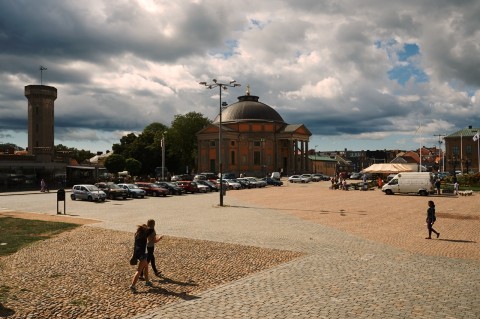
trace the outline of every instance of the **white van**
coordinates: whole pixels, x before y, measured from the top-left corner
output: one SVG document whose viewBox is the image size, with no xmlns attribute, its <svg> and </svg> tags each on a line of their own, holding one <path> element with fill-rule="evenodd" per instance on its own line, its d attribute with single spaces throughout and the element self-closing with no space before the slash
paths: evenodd
<svg viewBox="0 0 480 319">
<path fill-rule="evenodd" d="M 435 178 L 433 173 L 427 172 L 404 172 L 396 175 L 386 184 L 382 187 L 382 191 L 386 193 L 384 194 L 391 195 L 397 193 L 415 193 L 424 196 L 435 193 L 435 189 L 434 184 Z"/>
<path fill-rule="evenodd" d="M 281 175 L 280 172 L 272 172 L 271 177 L 271 179 L 275 179 L 279 180 L 281 179 Z"/>
</svg>

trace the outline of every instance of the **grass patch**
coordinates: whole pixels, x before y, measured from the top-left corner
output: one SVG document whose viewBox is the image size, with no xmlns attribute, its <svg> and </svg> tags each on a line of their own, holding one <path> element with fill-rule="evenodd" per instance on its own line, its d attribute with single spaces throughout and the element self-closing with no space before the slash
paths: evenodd
<svg viewBox="0 0 480 319">
<path fill-rule="evenodd" d="M 16 252 L 23 247 L 39 240 L 44 240 L 63 232 L 76 228 L 81 225 L 76 224 L 59 222 L 51 222 L 45 221 L 24 219 L 8 217 L 0 218 L 0 256 L 4 256 L 12 254 Z"/>
</svg>

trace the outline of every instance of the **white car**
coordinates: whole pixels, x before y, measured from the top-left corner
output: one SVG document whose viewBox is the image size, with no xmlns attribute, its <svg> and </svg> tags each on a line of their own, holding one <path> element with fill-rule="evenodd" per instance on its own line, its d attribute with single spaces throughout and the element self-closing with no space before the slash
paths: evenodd
<svg viewBox="0 0 480 319">
<path fill-rule="evenodd" d="M 237 190 L 242 189 L 242 188 L 241 184 L 230 179 L 224 179 L 224 181 L 228 184 L 228 188 L 232 190 Z"/>
<path fill-rule="evenodd" d="M 203 184 L 201 184 L 197 182 L 196 184 L 198 188 L 199 193 L 206 193 L 211 191 L 209 187 Z"/>
<path fill-rule="evenodd" d="M 106 193 L 104 192 L 94 185 L 86 184 L 83 184 L 79 185 L 74 185 L 72 189 L 71 198 L 73 200 L 79 199 L 82 200 L 95 201 L 100 202 L 100 201 L 104 202 L 106 199 Z"/>
<path fill-rule="evenodd" d="M 308 182 L 312 181 L 312 175 L 310 174 L 302 174 L 301 177 L 307 179 L 308 181 Z"/>
<path fill-rule="evenodd" d="M 300 175 L 293 175 L 289 177 L 288 180 L 291 183 L 308 183 L 310 180 L 307 178 Z"/>
</svg>

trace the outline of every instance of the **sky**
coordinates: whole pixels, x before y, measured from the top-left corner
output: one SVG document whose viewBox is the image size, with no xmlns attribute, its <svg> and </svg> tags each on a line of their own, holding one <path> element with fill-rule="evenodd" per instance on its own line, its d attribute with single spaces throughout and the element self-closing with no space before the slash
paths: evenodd
<svg viewBox="0 0 480 319">
<path fill-rule="evenodd" d="M 352 150 L 417 149 L 421 145 L 429 147 L 438 146 L 438 135 L 449 134 L 469 126 L 480 127 L 480 0 L 409 0 L 395 1 L 373 0 L 264 0 L 260 1 L 162 0 L 0 0 L 0 143 L 11 143 L 27 148 L 27 100 L 24 95 L 24 86 L 40 83 L 56 87 L 59 95 L 55 103 L 55 143 L 96 152 L 109 150 L 124 134 L 141 132 L 149 123 L 158 122 L 170 126 L 174 116 L 196 111 L 213 120 L 218 113 L 219 91 L 207 89 L 198 82 L 235 80 L 243 86 L 222 92 L 222 101 L 232 104 L 250 87 L 251 94 L 261 97 L 259 101 L 273 107 L 288 124 L 303 124 L 312 132 L 309 147 L 318 151 Z M 41 74 L 40 66 L 47 68 Z"/>
</svg>

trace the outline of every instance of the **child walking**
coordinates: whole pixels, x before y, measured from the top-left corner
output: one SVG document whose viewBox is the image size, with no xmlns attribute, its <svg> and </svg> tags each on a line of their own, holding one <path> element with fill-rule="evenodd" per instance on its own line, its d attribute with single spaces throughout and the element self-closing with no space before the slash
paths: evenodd
<svg viewBox="0 0 480 319">
<path fill-rule="evenodd" d="M 433 225 L 436 220 L 435 211 L 435 205 L 433 201 L 428 201 L 428 205 L 429 207 L 427 210 L 427 216 L 426 220 L 428 231 L 428 237 L 425 238 L 427 239 L 431 239 L 431 236 L 432 232 L 435 233 L 437 238 L 439 238 L 440 234 L 440 233 L 433 229 Z"/>
</svg>

